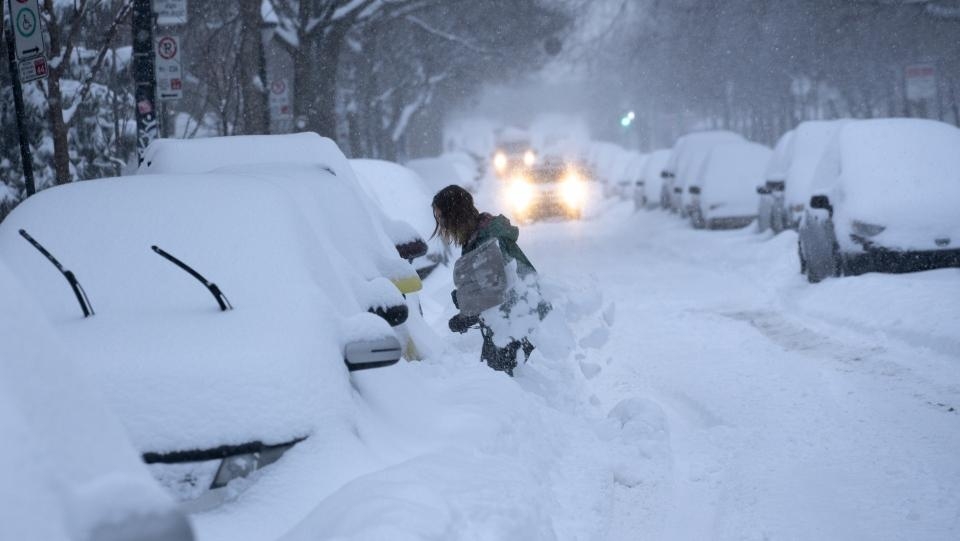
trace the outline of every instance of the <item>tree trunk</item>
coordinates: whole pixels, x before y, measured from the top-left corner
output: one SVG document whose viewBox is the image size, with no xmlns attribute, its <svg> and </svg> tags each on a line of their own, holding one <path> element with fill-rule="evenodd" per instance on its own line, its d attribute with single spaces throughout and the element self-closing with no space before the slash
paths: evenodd
<svg viewBox="0 0 960 541">
<path fill-rule="evenodd" d="M 267 82 L 261 79 L 264 69 L 264 57 L 261 33 L 261 0 L 243 0 L 240 4 L 240 45 L 239 49 L 240 89 L 242 102 L 241 127 L 240 133 L 249 134 L 264 134 L 269 133 L 268 99 L 266 89 Z"/>
<path fill-rule="evenodd" d="M 335 139 L 337 135 L 337 126 L 336 105 L 339 59 L 345 36 L 350 27 L 350 24 L 336 23 L 322 37 L 317 49 L 317 54 L 312 61 L 316 62 L 316 66 L 314 83 L 311 87 L 315 92 L 307 117 L 309 128 L 323 136 Z"/>
</svg>

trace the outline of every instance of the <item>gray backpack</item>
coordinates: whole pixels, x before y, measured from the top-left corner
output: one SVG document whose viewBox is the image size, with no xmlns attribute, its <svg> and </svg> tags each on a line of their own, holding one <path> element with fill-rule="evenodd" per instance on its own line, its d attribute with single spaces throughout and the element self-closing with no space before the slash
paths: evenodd
<svg viewBox="0 0 960 541">
<path fill-rule="evenodd" d="M 507 298 L 508 282 L 505 269 L 506 264 L 497 239 L 489 239 L 472 251 L 458 259 L 454 266 L 453 278 L 457 293 L 457 299 L 461 314 L 472 316 L 503 303 Z"/>
</svg>

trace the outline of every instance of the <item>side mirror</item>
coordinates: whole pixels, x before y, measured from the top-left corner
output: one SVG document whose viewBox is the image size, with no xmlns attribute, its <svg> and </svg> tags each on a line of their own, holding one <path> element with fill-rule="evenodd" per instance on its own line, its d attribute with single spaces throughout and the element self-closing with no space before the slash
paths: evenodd
<svg viewBox="0 0 960 541">
<path fill-rule="evenodd" d="M 402 346 L 395 336 L 390 335 L 379 339 L 361 340 L 348 343 L 344 351 L 344 360 L 350 372 L 385 367 L 394 364 L 402 357 Z"/>
<path fill-rule="evenodd" d="M 701 192 L 701 188 L 698 186 L 690 186 L 688 189 L 689 193 L 693 195 L 699 195 Z"/>
<path fill-rule="evenodd" d="M 423 256 L 427 254 L 428 248 L 427 244 L 420 238 L 416 238 L 415 240 L 401 244 L 395 246 L 401 258 L 409 261 Z"/>
<path fill-rule="evenodd" d="M 768 187 L 764 186 L 759 186 L 756 188 L 756 192 L 760 195 L 767 195 L 771 193 L 771 191 Z"/>
<path fill-rule="evenodd" d="M 409 310 L 407 304 L 400 304 L 384 308 L 385 307 L 370 308 L 368 312 L 375 314 L 383 319 L 392 327 L 400 325 L 406 321 L 409 314 Z"/>
<path fill-rule="evenodd" d="M 825 195 L 813 195 L 810 200 L 810 208 L 827 210 L 832 217 L 833 212 L 833 208 L 829 201 L 829 198 Z"/>
<path fill-rule="evenodd" d="M 674 193 L 681 194 L 682 192 L 682 188 L 680 187 L 675 187 L 674 189 Z"/>
</svg>

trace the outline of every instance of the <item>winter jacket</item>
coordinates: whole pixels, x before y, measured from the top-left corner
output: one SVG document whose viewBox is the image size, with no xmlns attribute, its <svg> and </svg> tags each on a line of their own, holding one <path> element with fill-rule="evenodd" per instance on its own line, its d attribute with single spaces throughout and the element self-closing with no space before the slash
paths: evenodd
<svg viewBox="0 0 960 541">
<path fill-rule="evenodd" d="M 509 220 L 503 215 L 492 216 L 488 213 L 482 213 L 477 229 L 462 249 L 461 257 L 472 251 L 485 241 L 492 238 L 497 238 L 505 261 L 516 260 L 518 273 L 522 276 L 537 271 L 519 247 L 517 243 L 519 233 L 519 229 L 511 224 Z"/>
</svg>

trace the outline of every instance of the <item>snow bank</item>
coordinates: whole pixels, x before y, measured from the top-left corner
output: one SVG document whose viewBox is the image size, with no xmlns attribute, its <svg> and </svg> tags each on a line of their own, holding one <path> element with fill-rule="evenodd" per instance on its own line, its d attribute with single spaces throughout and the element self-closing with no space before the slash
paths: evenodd
<svg viewBox="0 0 960 541">
<path fill-rule="evenodd" d="M 701 193 L 700 197 L 701 207 L 706 219 L 725 217 L 739 217 L 757 215 L 757 201 L 756 186 L 764 182 L 764 174 L 772 153 L 768 147 L 754 143 L 729 143 L 714 146 L 703 164 L 701 171 L 697 176 L 700 180 Z"/>
<path fill-rule="evenodd" d="M 87 538 L 94 533 L 134 521 L 143 536 L 152 530 L 168 528 L 169 539 L 189 540 L 189 525 L 175 513 L 172 501 L 151 477 L 127 439 L 119 422 L 106 407 L 87 379 L 75 368 L 73 356 L 68 353 L 5 263 L 0 260 L 0 298 L 4 299 L 0 313 L 0 374 L 0 432 L 4 443 L 0 447 L 3 487 L 0 491 L 0 521 L 5 539 L 74 540 Z"/>
</svg>

